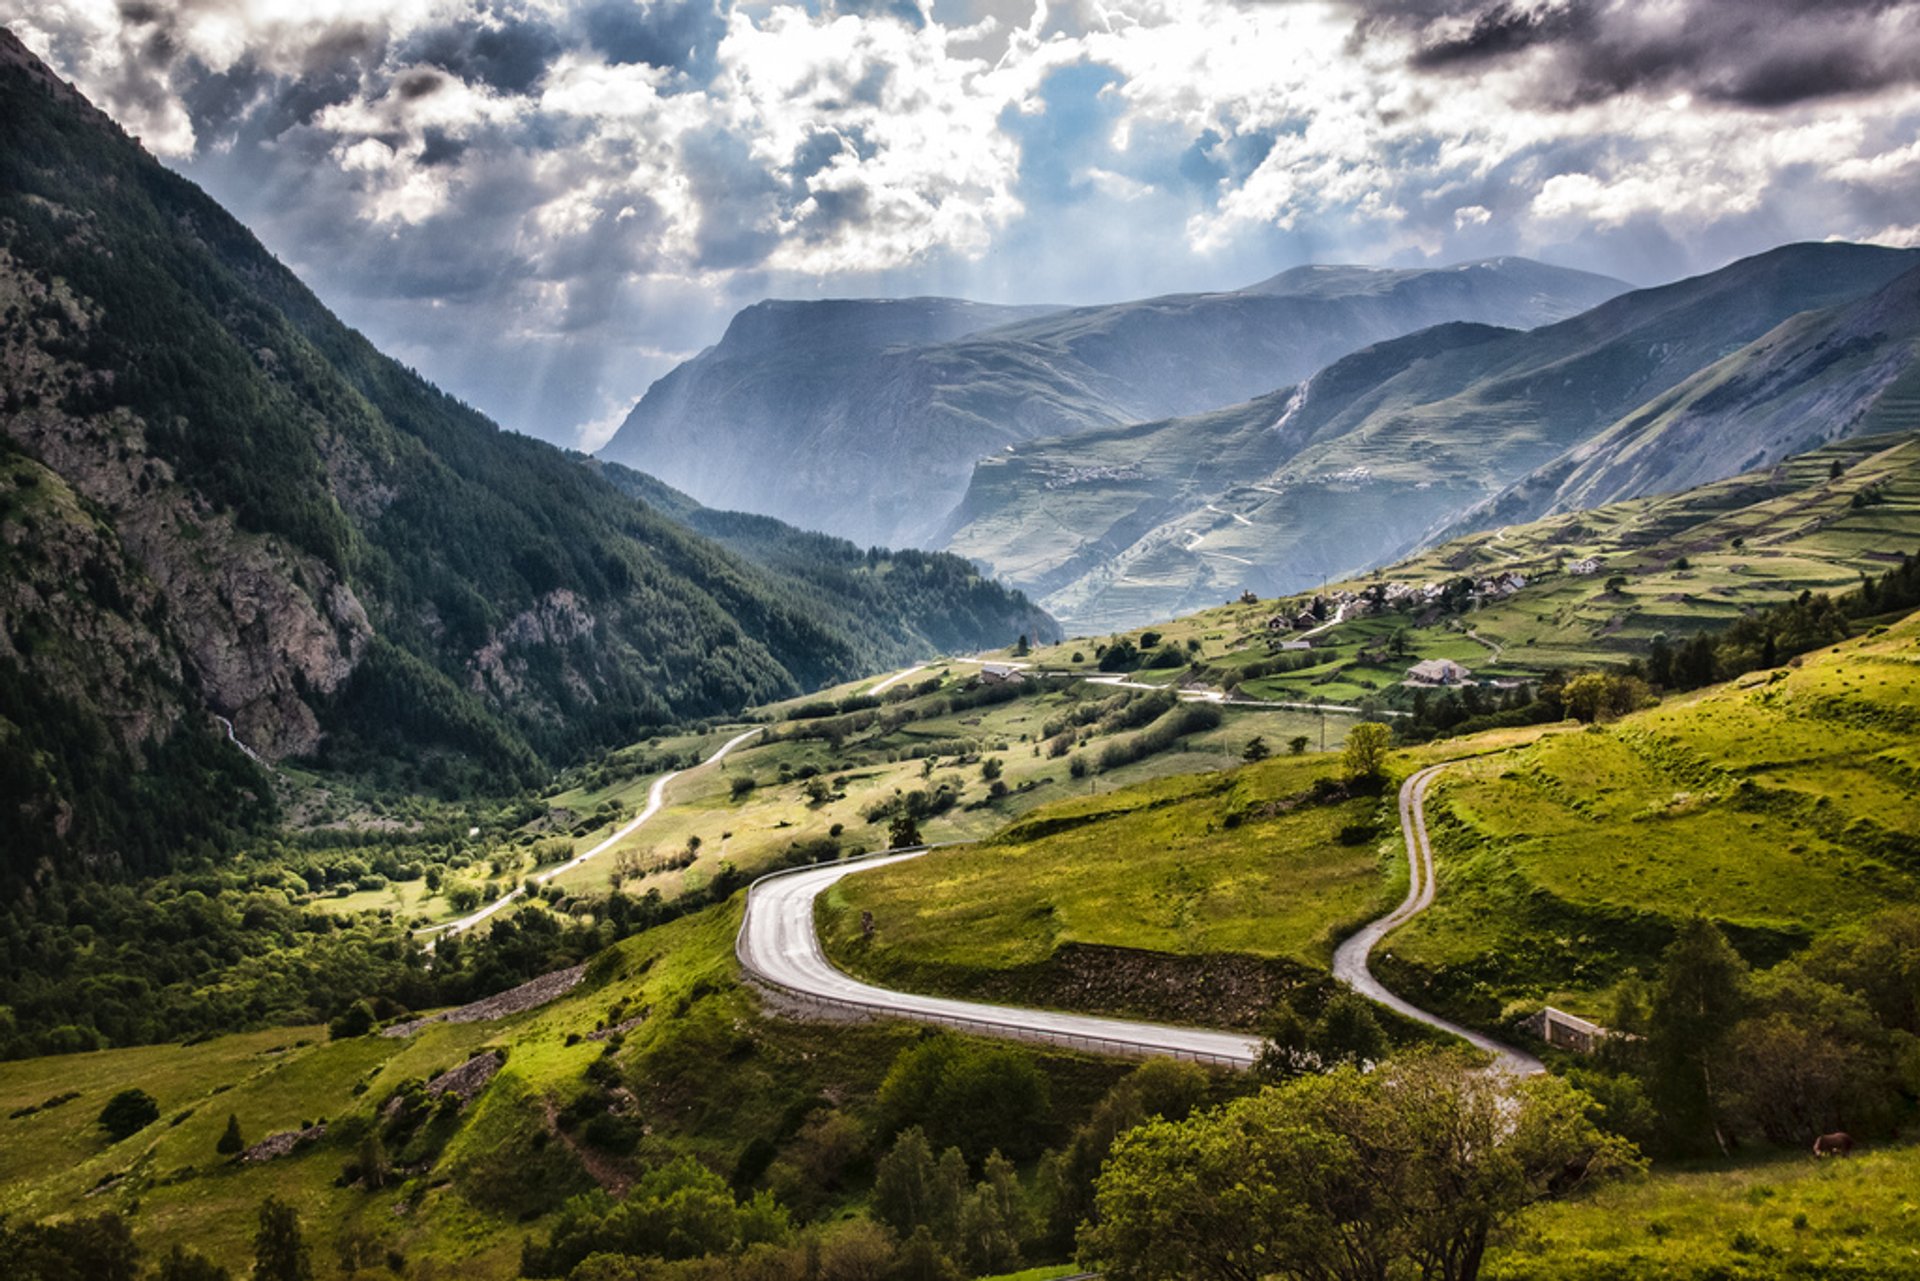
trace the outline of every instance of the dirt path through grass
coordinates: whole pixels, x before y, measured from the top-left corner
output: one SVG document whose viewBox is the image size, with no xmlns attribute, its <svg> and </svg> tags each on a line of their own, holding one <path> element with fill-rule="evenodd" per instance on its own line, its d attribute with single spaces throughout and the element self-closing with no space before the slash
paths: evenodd
<svg viewBox="0 0 1920 1281">
<path fill-rule="evenodd" d="M 1545 1069 L 1536 1057 L 1415 1006 L 1386 988 L 1373 976 L 1367 962 L 1373 950 L 1387 934 L 1425 911 L 1435 901 L 1436 885 L 1433 856 L 1426 828 L 1424 805 L 1426 789 L 1445 766 L 1436 764 L 1407 777 L 1399 792 L 1399 810 L 1409 864 L 1408 895 L 1392 912 L 1368 924 L 1344 941 L 1333 955 L 1333 975 L 1362 994 L 1418 1022 L 1455 1035 L 1491 1055 L 1502 1070 L 1519 1075 L 1535 1074 Z"/>
</svg>

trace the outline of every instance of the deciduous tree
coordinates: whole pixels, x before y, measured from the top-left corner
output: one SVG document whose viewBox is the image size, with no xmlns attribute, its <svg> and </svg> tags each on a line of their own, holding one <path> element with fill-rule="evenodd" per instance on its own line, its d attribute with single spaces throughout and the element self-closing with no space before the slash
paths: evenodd
<svg viewBox="0 0 1920 1281">
<path fill-rule="evenodd" d="M 1177 1276 L 1205 1281 L 1381 1281 L 1405 1268 L 1439 1281 L 1475 1281 L 1490 1234 L 1530 1204 L 1562 1193 L 1581 1182 L 1636 1168 L 1640 1158 L 1625 1141 L 1601 1132 L 1587 1116 L 1592 1101 L 1551 1075 L 1520 1079 L 1485 1070 L 1457 1051 L 1411 1055 L 1366 1074 L 1350 1067 L 1293 1081 L 1178 1123 L 1152 1123 L 1121 1137 L 1097 1186 L 1098 1220 L 1081 1236 L 1081 1261 L 1117 1281 Z"/>
<path fill-rule="evenodd" d="M 1369 722 L 1355 726 L 1349 733 L 1344 752 L 1344 765 L 1347 778 L 1357 781 L 1378 779 L 1384 772 L 1387 751 L 1391 741 L 1391 733 L 1385 725 Z"/>
<path fill-rule="evenodd" d="M 159 1108 L 153 1097 L 140 1088 L 129 1088 L 114 1095 L 103 1108 L 97 1119 L 98 1123 L 114 1141 L 125 1139 L 160 1118 Z"/>
</svg>

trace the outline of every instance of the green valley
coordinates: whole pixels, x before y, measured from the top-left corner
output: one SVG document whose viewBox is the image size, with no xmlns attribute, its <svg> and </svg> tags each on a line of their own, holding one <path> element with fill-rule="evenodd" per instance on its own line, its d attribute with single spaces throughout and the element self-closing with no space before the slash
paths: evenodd
<svg viewBox="0 0 1920 1281">
<path fill-rule="evenodd" d="M 1913 148 L 1840 158 L 1899 127 L 1836 128 L 1819 106 L 1908 88 L 1840 37 L 1870 27 L 1902 69 L 1900 10 L 1730 23 L 1777 33 L 1757 84 L 1674 57 L 1612 91 L 1573 50 L 1625 16 L 1496 5 L 1371 14 L 1348 32 L 1351 87 L 1307 57 L 1341 6 L 1223 6 L 1208 39 L 1129 46 L 1161 17 L 942 5 L 499 5 L 475 2 L 303 14 L 137 4 L 37 7 L 0 41 L 0 1272 L 23 1281 L 1522 1281 L 1778 1281 L 1920 1275 L 1920 254 L 1886 213 Z M 1818 125 L 1764 136 L 1766 185 L 1702 236 L 1630 208 L 1640 185 L 1544 137 L 1598 116 L 1723 120 L 1779 105 Z M 1474 156 L 1498 149 L 1467 77 L 1508 56 L 1575 88 L 1527 154 L 1415 199 L 1457 161 L 1414 126 L 1437 111 L 1470 116 Z M 1291 265 L 1349 197 L 1400 244 L 1391 267 Z M 1512 238 L 1598 264 L 1634 244 L 1688 278 L 1646 287 L 1510 255 L 1434 265 Z M 1257 285 L 1115 301 L 1097 288 L 1163 289 L 1180 251 L 1217 287 L 1254 243 L 1290 268 Z M 508 432 L 349 328 L 323 295 L 437 370 L 548 437 Z M 1121 200 L 1148 226 L 1179 205 L 1186 250 L 1081 218 Z M 1394 164 L 1311 176 L 1298 165 L 1332 131 Z M 908 284 L 991 288 L 995 302 L 823 295 Z M 1841 219 L 1815 227 L 1767 193 L 1811 191 L 1816 168 Z M 262 240 L 207 195 L 241 172 Z M 1351 100 L 1353 119 L 1329 131 L 1307 89 Z M 1203 94 L 1244 81 L 1252 125 Z M 1712 34 L 1693 0 L 1660 21 Z M 1399 59 L 1409 94 L 1365 88 Z"/>
</svg>

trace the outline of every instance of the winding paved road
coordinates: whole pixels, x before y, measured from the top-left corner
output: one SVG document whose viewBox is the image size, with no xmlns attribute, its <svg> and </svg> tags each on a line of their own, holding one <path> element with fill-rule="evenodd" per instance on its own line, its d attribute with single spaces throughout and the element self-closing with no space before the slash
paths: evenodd
<svg viewBox="0 0 1920 1281">
<path fill-rule="evenodd" d="M 1255 1061 L 1260 1041 L 1247 1035 L 982 1003 L 892 991 L 858 981 L 833 966 L 824 953 L 814 925 L 815 898 L 847 875 L 920 857 L 928 851 L 925 847 L 861 860 L 800 869 L 763 878 L 751 888 L 736 950 L 744 969 L 762 981 L 795 996 L 839 1007 L 958 1027 L 1018 1039 L 1043 1041 L 1121 1054 L 1166 1055 L 1245 1067 Z"/>
<path fill-rule="evenodd" d="M 745 971 L 789 995 L 835 1007 L 949 1025 L 1006 1037 L 1049 1042 L 1121 1054 L 1161 1055 L 1242 1066 L 1252 1065 L 1261 1042 L 1244 1034 L 1003 1006 L 893 991 L 862 982 L 835 968 L 824 954 L 815 926 L 815 899 L 845 876 L 924 856 L 924 847 L 859 860 L 777 873 L 753 884 L 735 950 Z M 1534 1057 L 1411 1005 L 1384 988 L 1369 971 L 1366 960 L 1380 938 L 1430 905 L 1434 896 L 1433 862 L 1422 809 L 1426 787 L 1441 767 L 1435 766 L 1411 776 L 1400 791 L 1400 806 L 1410 863 L 1409 895 L 1393 912 L 1363 928 L 1336 951 L 1333 973 L 1367 996 L 1415 1020 L 1459 1036 L 1494 1057 L 1498 1069 L 1518 1074 L 1540 1072 L 1543 1066 Z"/>
<path fill-rule="evenodd" d="M 1335 952 L 1332 967 L 1334 976 L 1369 998 L 1409 1018 L 1455 1035 L 1494 1057 L 1498 1068 L 1521 1076 L 1544 1071 L 1542 1063 L 1534 1056 L 1419 1008 L 1390 991 L 1373 976 L 1368 961 L 1375 947 L 1388 933 L 1430 907 L 1436 895 L 1434 862 L 1425 822 L 1424 804 L 1426 789 L 1444 766 L 1439 764 L 1417 772 L 1404 782 L 1399 793 L 1400 818 L 1409 860 L 1409 886 L 1407 895 L 1393 911 L 1367 925 L 1343 942 Z"/>
<path fill-rule="evenodd" d="M 649 821 L 663 807 L 666 788 L 674 779 L 689 771 L 669 771 L 656 779 L 650 788 L 646 805 L 634 818 L 593 847 L 557 866 L 534 874 L 530 879 L 537 885 L 542 885 L 556 877 L 581 865 L 612 847 Z M 432 935 L 425 946 L 430 952 L 438 938 L 467 931 L 480 924 L 526 893 L 523 884 L 472 913 L 455 920 L 415 930 L 415 936 Z M 703 762 L 690 768 L 697 769 L 715 764 L 749 739 L 762 732 L 760 727 L 735 735 Z"/>
</svg>

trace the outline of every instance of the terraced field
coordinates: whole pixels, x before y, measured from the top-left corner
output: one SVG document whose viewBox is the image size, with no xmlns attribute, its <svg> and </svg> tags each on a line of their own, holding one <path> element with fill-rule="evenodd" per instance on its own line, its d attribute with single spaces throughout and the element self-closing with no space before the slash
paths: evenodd
<svg viewBox="0 0 1920 1281">
<path fill-rule="evenodd" d="M 1270 673 L 1241 685 L 1246 697 L 1350 704 L 1365 698 L 1392 698 L 1409 665 L 1421 659 L 1453 659 L 1483 678 L 1524 680 L 1552 671 L 1623 662 L 1643 655 L 1656 634 L 1675 639 L 1724 626 L 1744 613 L 1810 591 L 1843 590 L 1920 548 L 1920 435 L 1861 437 L 1793 458 L 1775 468 L 1677 494 L 1642 499 L 1462 538 L 1361 579 L 1328 584 L 1328 593 L 1360 592 L 1388 584 L 1416 586 L 1517 571 L 1528 585 L 1506 599 L 1485 601 L 1465 614 L 1423 619 L 1423 609 L 1364 614 L 1314 636 L 1314 654 L 1297 671 Z M 1087 664 L 1100 645 L 1150 632 L 1179 647 L 1197 645 L 1191 660 L 1226 675 L 1253 664 L 1269 665 L 1268 618 L 1299 613 L 1309 596 L 1215 607 L 1169 623 L 1099 638 L 1075 638 L 1034 654 L 1045 665 L 1071 667 L 1074 652 Z M 1581 574 L 1570 568 L 1590 559 L 1596 568 Z"/>
<path fill-rule="evenodd" d="M 1769 961 L 1818 935 L 1920 895 L 1920 794 L 1913 785 L 1920 710 L 1920 617 L 1912 617 L 1782 668 L 1668 703 L 1610 725 L 1549 733 L 1530 746 L 1458 764 L 1430 792 L 1429 811 L 1440 860 L 1439 904 L 1395 939 L 1385 971 L 1398 983 L 1462 1017 L 1486 1023 L 1539 999 L 1591 1011 L 1631 968 L 1648 966 L 1678 921 L 1698 912 L 1718 921 L 1751 960 Z"/>
</svg>

